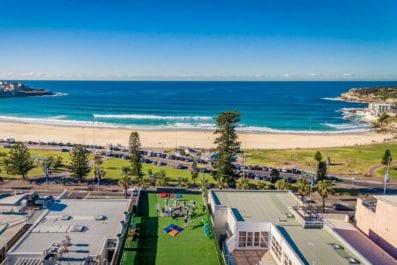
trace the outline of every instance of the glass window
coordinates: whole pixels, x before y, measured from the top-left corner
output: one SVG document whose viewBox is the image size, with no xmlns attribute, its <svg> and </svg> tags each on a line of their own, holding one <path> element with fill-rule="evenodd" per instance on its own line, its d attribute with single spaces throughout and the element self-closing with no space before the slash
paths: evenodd
<svg viewBox="0 0 397 265">
<path fill-rule="evenodd" d="M 240 231 L 239 234 L 239 242 L 238 246 L 241 247 L 246 247 L 246 232 L 244 231 Z"/>
<path fill-rule="evenodd" d="M 264 248 L 268 248 L 269 237 L 269 233 L 267 232 L 261 232 L 260 243 L 260 247 Z"/>
<path fill-rule="evenodd" d="M 260 244 L 260 232 L 255 232 L 254 235 L 254 245 L 255 247 L 259 247 L 260 246 L 259 242 Z"/>
<path fill-rule="evenodd" d="M 253 246 L 253 232 L 248 232 L 247 235 L 247 247 L 249 247 Z"/>
<path fill-rule="evenodd" d="M 274 237 L 272 237 L 272 250 L 279 261 L 281 261 L 281 258 L 282 252 L 280 244 L 276 241 Z"/>
</svg>

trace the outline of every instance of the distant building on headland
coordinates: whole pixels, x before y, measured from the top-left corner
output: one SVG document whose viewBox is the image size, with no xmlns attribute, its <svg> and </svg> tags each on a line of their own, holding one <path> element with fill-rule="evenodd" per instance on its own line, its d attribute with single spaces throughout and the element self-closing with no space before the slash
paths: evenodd
<svg viewBox="0 0 397 265">
<path fill-rule="evenodd" d="M 358 198 L 356 209 L 355 219 L 357 228 L 369 237 L 373 241 L 396 259 L 397 259 L 397 227 L 395 224 L 395 219 L 397 216 L 397 196 L 388 195 L 386 196 L 375 196 L 376 202 L 369 202 Z"/>
<path fill-rule="evenodd" d="M 52 92 L 42 89 L 34 89 L 21 83 L 10 82 L 0 81 L 0 98 L 5 97 L 18 97 L 35 96 L 52 95 Z"/>
<path fill-rule="evenodd" d="M 395 113 L 397 112 L 397 106 L 393 104 L 389 103 L 381 102 L 375 102 L 373 103 L 369 103 L 368 108 L 375 116 L 380 116 L 382 113 L 386 112 L 386 113 L 390 112 Z"/>
</svg>

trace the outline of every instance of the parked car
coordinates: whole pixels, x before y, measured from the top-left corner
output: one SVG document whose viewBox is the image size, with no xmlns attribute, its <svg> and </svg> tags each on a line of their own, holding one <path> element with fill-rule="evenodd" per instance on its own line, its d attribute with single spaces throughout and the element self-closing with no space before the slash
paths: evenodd
<svg viewBox="0 0 397 265">
<path fill-rule="evenodd" d="M 177 169 L 188 169 L 188 167 L 187 166 L 182 164 L 179 164 L 174 167 Z"/>
</svg>

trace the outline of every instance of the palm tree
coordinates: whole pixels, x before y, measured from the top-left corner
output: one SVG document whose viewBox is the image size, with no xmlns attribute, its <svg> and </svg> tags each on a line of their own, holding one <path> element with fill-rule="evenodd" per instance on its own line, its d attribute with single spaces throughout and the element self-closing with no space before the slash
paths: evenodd
<svg viewBox="0 0 397 265">
<path fill-rule="evenodd" d="M 317 190 L 318 194 L 322 197 L 322 212 L 325 213 L 325 201 L 328 196 L 334 192 L 332 185 L 328 180 L 323 179 L 323 180 L 317 182 Z"/>
<path fill-rule="evenodd" d="M 276 181 L 275 186 L 277 190 L 285 190 L 289 189 L 289 184 L 284 180 L 286 179 L 280 179 Z"/>
<path fill-rule="evenodd" d="M 156 185 L 160 187 L 166 186 L 168 181 L 168 178 L 167 178 L 164 170 L 162 170 L 157 174 L 156 179 Z"/>
<path fill-rule="evenodd" d="M 203 190 L 206 188 L 207 188 L 208 184 L 208 179 L 206 178 L 204 174 L 203 174 L 200 179 L 200 185 Z"/>
<path fill-rule="evenodd" d="M 302 202 L 305 196 L 309 194 L 311 189 L 310 183 L 307 180 L 300 177 L 297 182 L 297 186 L 296 184 L 297 190 L 298 192 L 301 197 Z"/>
<path fill-rule="evenodd" d="M 387 123 L 389 118 L 391 117 L 385 112 L 384 112 L 378 117 L 377 121 L 380 126 L 383 126 L 385 122 L 386 123 Z"/>
<path fill-rule="evenodd" d="M 248 179 L 244 178 L 240 178 L 237 182 L 237 188 L 240 189 L 245 190 L 249 189 L 249 183 Z"/>
<path fill-rule="evenodd" d="M 128 175 L 124 175 L 120 178 L 122 179 L 119 179 L 118 184 L 123 188 L 125 196 L 126 199 L 127 197 L 127 191 L 129 187 L 130 181 L 130 177 Z"/>
<path fill-rule="evenodd" d="M 269 187 L 265 181 L 260 181 L 257 186 L 258 189 L 261 190 L 265 190 L 269 189 Z"/>
</svg>

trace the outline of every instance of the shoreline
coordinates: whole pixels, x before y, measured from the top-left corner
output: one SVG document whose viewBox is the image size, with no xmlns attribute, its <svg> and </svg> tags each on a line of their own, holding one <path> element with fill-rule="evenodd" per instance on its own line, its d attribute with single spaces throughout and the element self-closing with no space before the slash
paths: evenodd
<svg viewBox="0 0 397 265">
<path fill-rule="evenodd" d="M 103 145 L 111 144 L 127 146 L 129 135 L 131 131 L 137 131 L 140 135 L 142 147 L 149 148 L 174 148 L 177 146 L 186 146 L 198 148 L 214 148 L 213 142 L 216 136 L 211 129 L 185 129 L 171 128 L 167 129 L 117 128 L 86 126 L 52 125 L 23 122 L 8 122 L 0 121 L 0 138 L 4 139 L 9 138 L 14 138 L 20 141 L 44 141 L 49 142 L 54 141 L 66 143 L 79 143 Z M 392 139 L 393 135 L 389 133 L 385 134 L 372 131 L 362 132 L 314 133 L 253 132 L 255 131 L 238 131 L 239 139 L 242 149 L 280 149 L 313 148 L 338 147 L 379 143 Z"/>
</svg>

